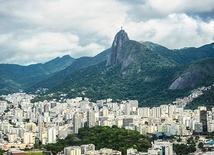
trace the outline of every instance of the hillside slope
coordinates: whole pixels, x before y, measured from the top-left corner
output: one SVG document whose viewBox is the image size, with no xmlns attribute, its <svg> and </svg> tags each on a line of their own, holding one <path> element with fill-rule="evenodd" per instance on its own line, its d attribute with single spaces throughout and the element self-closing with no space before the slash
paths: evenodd
<svg viewBox="0 0 214 155">
<path fill-rule="evenodd" d="M 103 61 L 106 61 L 110 52 L 110 49 L 108 49 L 93 57 L 82 57 L 74 60 L 74 62 L 69 66 L 63 70 L 60 71 L 45 79 L 35 83 L 31 86 L 26 89 L 26 91 L 34 92 L 35 91 L 39 88 L 49 88 L 49 89 L 56 84 L 61 82 L 63 79 L 77 71 L 88 67 L 91 66 L 95 65 Z"/>
<path fill-rule="evenodd" d="M 66 77 L 63 81 L 58 83 L 52 87 L 49 92 L 54 92 L 58 94 L 64 93 L 69 95 L 66 97 L 74 97 L 79 96 L 88 97 L 93 100 L 111 98 L 115 100 L 131 99 L 135 99 L 139 101 L 142 106 L 149 106 L 163 104 L 168 104 L 175 100 L 176 98 L 185 96 L 193 89 L 205 85 L 211 84 L 214 78 L 213 69 L 213 59 L 208 59 L 199 61 L 195 61 L 186 65 L 182 65 L 175 61 L 167 52 L 171 53 L 172 51 L 165 49 L 167 48 L 161 47 L 161 49 L 166 51 L 159 54 L 157 50 L 155 51 L 147 46 L 133 40 L 129 40 L 127 34 L 122 30 L 116 34 L 116 35 L 111 48 L 111 54 L 107 62 L 101 62 L 101 63 L 75 72 Z M 121 35 L 123 36 L 116 36 Z"/>
<path fill-rule="evenodd" d="M 142 44 L 146 46 L 150 49 L 166 58 L 170 61 L 177 64 L 178 65 L 185 65 L 194 61 L 195 61 L 208 58 L 214 58 L 214 43 L 207 44 L 202 46 L 198 48 L 193 47 L 189 48 L 184 48 L 180 49 L 172 50 L 160 45 L 151 42 L 145 41 L 147 42 L 139 42 Z"/>
<path fill-rule="evenodd" d="M 124 45 L 121 49 L 124 55 L 120 58 L 122 58 L 120 63 L 111 65 L 112 66 L 106 66 L 106 62 L 101 62 L 101 63 L 76 72 L 72 74 L 56 85 L 49 91 L 51 92 L 64 93 L 68 94 L 68 97 L 83 96 L 88 97 L 94 100 L 107 98 L 120 99 L 135 99 L 139 100 L 143 104 L 147 104 L 165 102 L 169 102 L 173 99 L 168 99 L 166 92 L 168 92 L 169 83 L 172 79 L 174 73 L 176 69 L 176 66 L 161 56 L 153 52 L 141 44 L 135 41 L 129 40 Z M 127 66 L 127 61 L 129 62 Z"/>
<path fill-rule="evenodd" d="M 17 92 L 21 89 L 22 90 L 32 84 L 46 78 L 47 77 L 52 74 L 66 68 L 67 67 L 73 63 L 74 59 L 69 56 L 65 56 L 61 58 L 58 57 L 46 63 L 42 64 L 36 64 L 27 66 L 23 66 L 11 64 L 0 64 L 0 80 L 1 78 L 0 87 L 0 94 L 5 94 L 10 93 Z"/>
</svg>

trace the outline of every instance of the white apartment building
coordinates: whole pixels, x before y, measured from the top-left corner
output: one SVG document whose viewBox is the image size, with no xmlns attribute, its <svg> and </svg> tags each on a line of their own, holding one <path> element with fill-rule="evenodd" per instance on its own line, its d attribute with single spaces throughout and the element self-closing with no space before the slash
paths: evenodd
<svg viewBox="0 0 214 155">
<path fill-rule="evenodd" d="M 35 138 L 33 133 L 31 132 L 25 132 L 24 135 L 23 140 L 24 144 L 34 144 L 35 142 Z"/>
<path fill-rule="evenodd" d="M 81 148 L 78 146 L 71 146 L 69 147 L 65 147 L 64 150 L 64 155 L 81 155 Z"/>
<path fill-rule="evenodd" d="M 81 113 L 77 112 L 76 112 L 73 117 L 73 133 L 78 133 L 79 128 L 83 127 L 82 126 L 82 117 L 83 117 Z"/>
<path fill-rule="evenodd" d="M 48 139 L 47 143 L 56 143 L 56 129 L 53 127 L 52 127 L 48 129 L 48 136 L 47 134 L 48 138 L 47 141 Z"/>
</svg>

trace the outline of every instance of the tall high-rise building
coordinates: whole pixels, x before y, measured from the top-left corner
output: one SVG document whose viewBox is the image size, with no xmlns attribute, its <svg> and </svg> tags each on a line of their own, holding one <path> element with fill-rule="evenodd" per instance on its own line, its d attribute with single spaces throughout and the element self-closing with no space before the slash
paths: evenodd
<svg viewBox="0 0 214 155">
<path fill-rule="evenodd" d="M 50 105 L 49 104 L 45 104 L 44 107 L 44 112 L 49 112 L 50 110 Z"/>
<path fill-rule="evenodd" d="M 125 115 L 130 115 L 131 111 L 131 103 L 127 102 L 125 103 L 124 112 Z"/>
<path fill-rule="evenodd" d="M 83 127 L 82 126 L 82 114 L 78 112 L 76 112 L 73 117 L 73 133 L 78 133 L 79 128 Z"/>
<path fill-rule="evenodd" d="M 202 124 L 203 132 L 207 132 L 207 111 L 205 110 L 201 110 L 200 113 L 200 121 Z"/>
<path fill-rule="evenodd" d="M 109 111 L 107 107 L 103 106 L 102 111 L 102 116 L 108 116 Z"/>
<path fill-rule="evenodd" d="M 26 132 L 25 131 L 23 140 L 24 144 L 34 144 L 35 142 L 34 134 L 31 132 Z"/>
<path fill-rule="evenodd" d="M 91 127 L 95 126 L 95 112 L 91 110 L 87 112 L 87 124 L 90 128 Z"/>
<path fill-rule="evenodd" d="M 56 143 L 56 130 L 53 126 L 52 128 L 49 128 L 48 131 L 48 143 Z"/>
<path fill-rule="evenodd" d="M 42 134 L 45 129 L 44 124 L 44 122 L 42 121 L 38 121 L 38 127 L 39 139 L 42 140 Z"/>
<path fill-rule="evenodd" d="M 143 108 L 138 108 L 137 110 L 137 114 L 142 117 L 150 117 L 150 108 L 148 107 L 141 107 Z"/>
<path fill-rule="evenodd" d="M 160 105 L 161 116 L 167 114 L 168 116 L 168 112 L 169 108 L 168 110 L 168 105 Z"/>
<path fill-rule="evenodd" d="M 176 107 L 175 105 L 168 105 L 168 114 L 171 119 L 175 111 Z"/>
<path fill-rule="evenodd" d="M 161 115 L 161 111 L 160 107 L 153 107 L 151 110 L 151 116 L 157 118 L 159 118 Z"/>
</svg>

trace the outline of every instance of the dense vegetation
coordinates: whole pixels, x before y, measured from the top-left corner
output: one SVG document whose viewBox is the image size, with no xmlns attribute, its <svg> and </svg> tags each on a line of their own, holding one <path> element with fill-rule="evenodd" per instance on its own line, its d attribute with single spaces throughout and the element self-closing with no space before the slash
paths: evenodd
<svg viewBox="0 0 214 155">
<path fill-rule="evenodd" d="M 0 155 L 4 155 L 3 154 L 5 151 L 1 149 L 0 150 Z"/>
<path fill-rule="evenodd" d="M 79 70 L 86 68 L 90 66 L 95 65 L 106 60 L 110 52 L 110 49 L 108 49 L 93 57 L 82 57 L 74 60 L 74 62 L 69 66 L 65 69 L 60 72 L 58 72 L 47 78 L 38 82 L 37 82 L 33 85 L 27 89 L 26 90 L 31 92 L 36 90 L 37 89 L 41 87 L 44 88 L 50 88 L 57 83 L 61 82 L 63 79 L 72 74 Z"/>
<path fill-rule="evenodd" d="M 119 65 L 106 68 L 105 66 L 106 62 L 99 63 L 101 64 L 93 66 L 87 68 L 76 72 L 70 76 L 66 78 L 63 82 L 58 84 L 53 88 L 52 88 L 51 92 L 57 92 L 58 94 L 65 93 L 69 95 L 66 97 L 76 97 L 78 96 L 87 97 L 95 101 L 101 99 L 111 98 L 114 100 L 119 100 L 134 99 L 139 101 L 142 106 L 152 106 L 161 104 L 166 103 L 171 103 L 175 98 L 184 96 L 184 91 L 177 90 L 173 91 L 168 90 L 169 83 L 174 77 L 174 73 L 177 69 L 176 67 L 160 68 L 157 70 L 154 68 L 146 71 L 146 73 L 143 71 L 138 73 L 134 71 L 131 75 L 124 77 L 121 76 L 121 69 Z"/>
<path fill-rule="evenodd" d="M 124 63 L 106 67 L 106 61 L 94 66 L 89 67 L 85 69 L 77 71 L 66 78 L 61 82 L 57 84 L 52 88 L 50 92 L 66 93 L 69 97 L 84 96 L 89 98 L 93 100 L 104 99 L 109 98 L 122 100 L 127 99 L 136 99 L 143 105 L 153 105 L 163 103 L 170 103 L 173 99 L 169 97 L 172 93 L 173 95 L 177 93 L 176 91 L 172 92 L 168 91 L 169 81 L 171 81 L 175 72 L 176 68 L 174 64 L 170 62 L 166 59 L 159 55 L 153 52 L 144 46 L 137 42 L 133 41 L 128 41 L 123 48 L 123 55 Z M 130 61 L 126 61 L 129 57 Z M 127 66 L 126 64 L 130 64 Z"/>
<path fill-rule="evenodd" d="M 182 143 L 177 144 L 173 144 L 173 151 L 176 152 L 177 155 L 182 155 L 180 154 L 185 155 L 187 155 L 196 151 L 196 142 L 198 141 L 198 137 L 196 136 L 195 138 L 191 137 L 187 139 L 187 143 L 185 144 L 180 144 Z"/>
<path fill-rule="evenodd" d="M 173 151 L 176 152 L 177 155 L 190 155 L 188 154 L 192 153 L 196 151 L 196 149 L 195 145 L 191 145 L 181 144 L 174 144 L 173 147 Z"/>
<path fill-rule="evenodd" d="M 36 98 L 35 101 L 42 99 L 50 99 L 54 97 L 59 97 L 61 93 L 69 94 L 66 97 L 68 98 L 80 96 L 84 97 L 88 97 L 94 101 L 101 99 L 111 98 L 114 100 L 119 100 L 134 99 L 138 100 L 141 106 L 154 106 L 162 104 L 167 104 L 172 102 L 177 98 L 181 97 L 188 96 L 193 88 L 186 89 L 182 90 L 168 90 L 169 86 L 177 77 L 183 73 L 192 69 L 197 68 L 201 71 L 203 79 L 196 84 L 195 88 L 202 86 L 206 86 L 211 85 L 214 81 L 214 75 L 211 70 L 213 65 L 213 59 L 209 59 L 193 63 L 187 66 L 182 67 L 174 66 L 160 67 L 157 70 L 157 66 L 146 67 L 150 69 L 143 69 L 147 65 L 144 58 L 144 64 L 141 64 L 142 66 L 137 65 L 129 71 L 130 74 L 124 77 L 122 74 L 124 70 L 121 70 L 121 66 L 117 65 L 109 67 L 106 67 L 106 62 L 101 63 L 76 72 L 61 82 L 57 84 L 52 88 L 50 92 L 56 92 L 53 96 L 47 95 L 40 98 Z M 188 104 L 187 108 L 195 109 L 198 105 L 205 104 L 205 106 L 209 100 L 211 106 L 212 106 L 213 94 L 213 89 L 198 98 L 204 97 L 202 101 L 200 100 L 195 104 L 198 99 L 197 99 L 195 99 L 193 104 Z M 137 72 L 135 69 L 138 67 L 141 71 Z M 206 97 L 206 102 L 203 102 Z"/>
<path fill-rule="evenodd" d="M 195 61 L 208 58 L 213 58 L 214 56 L 213 48 L 214 44 L 214 43 L 209 44 L 202 46 L 198 48 L 193 47 L 171 50 L 163 46 L 150 42 L 141 42 L 142 44 L 146 46 L 150 49 L 166 58 L 172 62 L 177 64 L 178 65 L 183 65 L 188 64 Z"/>
<path fill-rule="evenodd" d="M 134 41 L 128 41 L 121 50 L 123 50 L 121 63 L 106 67 L 106 61 L 102 62 L 98 64 L 75 72 L 69 76 L 66 77 L 63 81 L 56 84 L 50 89 L 50 93 L 55 92 L 56 96 L 62 93 L 68 94 L 68 97 L 75 97 L 79 96 L 83 97 L 87 97 L 95 101 L 101 99 L 111 98 L 114 100 L 120 100 L 133 99 L 138 100 L 141 106 L 157 106 L 161 104 L 168 104 L 173 102 L 177 98 L 187 96 L 193 88 L 211 84 L 214 80 L 210 80 L 214 75 L 212 71 L 214 66 L 213 59 L 198 61 L 185 66 L 175 65 L 175 60 L 169 61 L 170 57 L 165 58 L 163 54 L 161 55 Z M 191 72 L 187 76 L 195 76 L 195 74 L 191 75 L 191 73 L 195 73 L 196 69 L 200 80 L 190 81 L 185 83 L 190 85 L 187 88 L 182 90 L 169 90 L 169 87 L 175 79 L 187 72 Z"/>
<path fill-rule="evenodd" d="M 22 89 L 26 88 L 35 83 L 46 78 L 50 75 L 57 72 L 62 70 L 69 66 L 75 60 L 69 56 L 65 56 L 61 58 L 59 58 L 59 57 L 52 60 L 43 64 L 36 64 L 27 66 L 23 66 L 11 64 L 0 64 L 0 94 L 4 94 L 18 92 Z"/>
<path fill-rule="evenodd" d="M 213 59 L 195 62 L 204 58 L 213 58 L 213 43 L 199 48 L 186 48 L 178 50 L 171 50 L 159 45 L 149 42 L 141 43 L 129 40 L 122 48 L 121 56 L 123 57 L 120 63 L 110 66 L 106 66 L 106 59 L 110 52 L 110 48 L 94 57 L 84 57 L 73 60 L 69 60 L 69 56 L 65 56 L 65 61 L 57 58 L 47 63 L 27 66 L 9 65 L 0 64 L 0 93 L 7 93 L 16 92 L 23 88 L 30 87 L 26 90 L 27 92 L 46 87 L 50 90 L 48 93 L 53 95 L 46 94 L 45 96 L 38 97 L 33 100 L 34 102 L 45 99 L 50 100 L 54 98 L 60 99 L 60 93 L 67 94 L 67 98 L 80 96 L 81 97 L 87 97 L 94 101 L 101 99 L 111 98 L 114 100 L 122 100 L 133 99 L 138 100 L 141 106 L 157 106 L 161 104 L 167 104 L 172 103 L 175 99 L 189 95 L 190 91 L 195 88 L 203 86 L 207 86 L 214 83 Z M 192 82 L 191 77 L 195 78 L 195 74 L 188 74 L 190 82 L 186 82 L 187 87 L 182 90 L 169 90 L 170 85 L 178 78 L 186 73 L 191 71 L 197 73 L 198 77 Z M 198 99 L 194 100 L 193 104 L 188 104 L 189 107 L 194 108 L 199 104 L 207 104 L 209 101 L 210 107 L 213 102 L 212 95 L 213 95 L 212 90 Z M 66 62 L 72 63 L 65 70 L 60 70 L 65 67 Z"/>
<path fill-rule="evenodd" d="M 89 128 L 87 127 L 79 129 L 79 133 L 77 134 L 69 135 L 67 138 L 58 140 L 59 141 L 55 144 L 48 144 L 44 147 L 48 150 L 53 151 L 53 153 L 58 153 L 56 152 L 62 151 L 63 148 L 67 146 L 77 146 L 85 144 L 94 144 L 96 148 L 96 149 L 105 148 L 109 148 L 120 151 L 124 154 L 126 154 L 126 150 L 129 148 L 134 148 L 138 150 L 139 151 L 147 151 L 147 149 L 151 147 L 151 139 L 143 135 L 140 135 L 140 133 L 136 131 L 131 130 L 127 130 L 123 128 L 119 128 L 116 126 L 109 127 L 107 126 L 94 126 L 96 127 Z"/>
<path fill-rule="evenodd" d="M 193 100 L 194 101 L 190 103 L 188 104 L 187 104 L 186 108 L 193 109 L 197 109 L 197 108 L 199 105 L 204 106 L 206 106 L 210 111 L 214 106 L 214 87 L 212 87 L 212 88 L 204 93 L 204 94 Z"/>
</svg>

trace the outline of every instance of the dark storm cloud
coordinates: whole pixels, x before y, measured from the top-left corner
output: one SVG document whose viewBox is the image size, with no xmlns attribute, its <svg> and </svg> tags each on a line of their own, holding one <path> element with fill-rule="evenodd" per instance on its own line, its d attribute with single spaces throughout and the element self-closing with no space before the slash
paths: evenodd
<svg viewBox="0 0 214 155">
<path fill-rule="evenodd" d="M 194 18 L 199 18 L 206 22 L 208 22 L 214 19 L 214 11 L 210 12 L 206 12 L 200 13 L 188 12 L 186 13 Z"/>
</svg>

